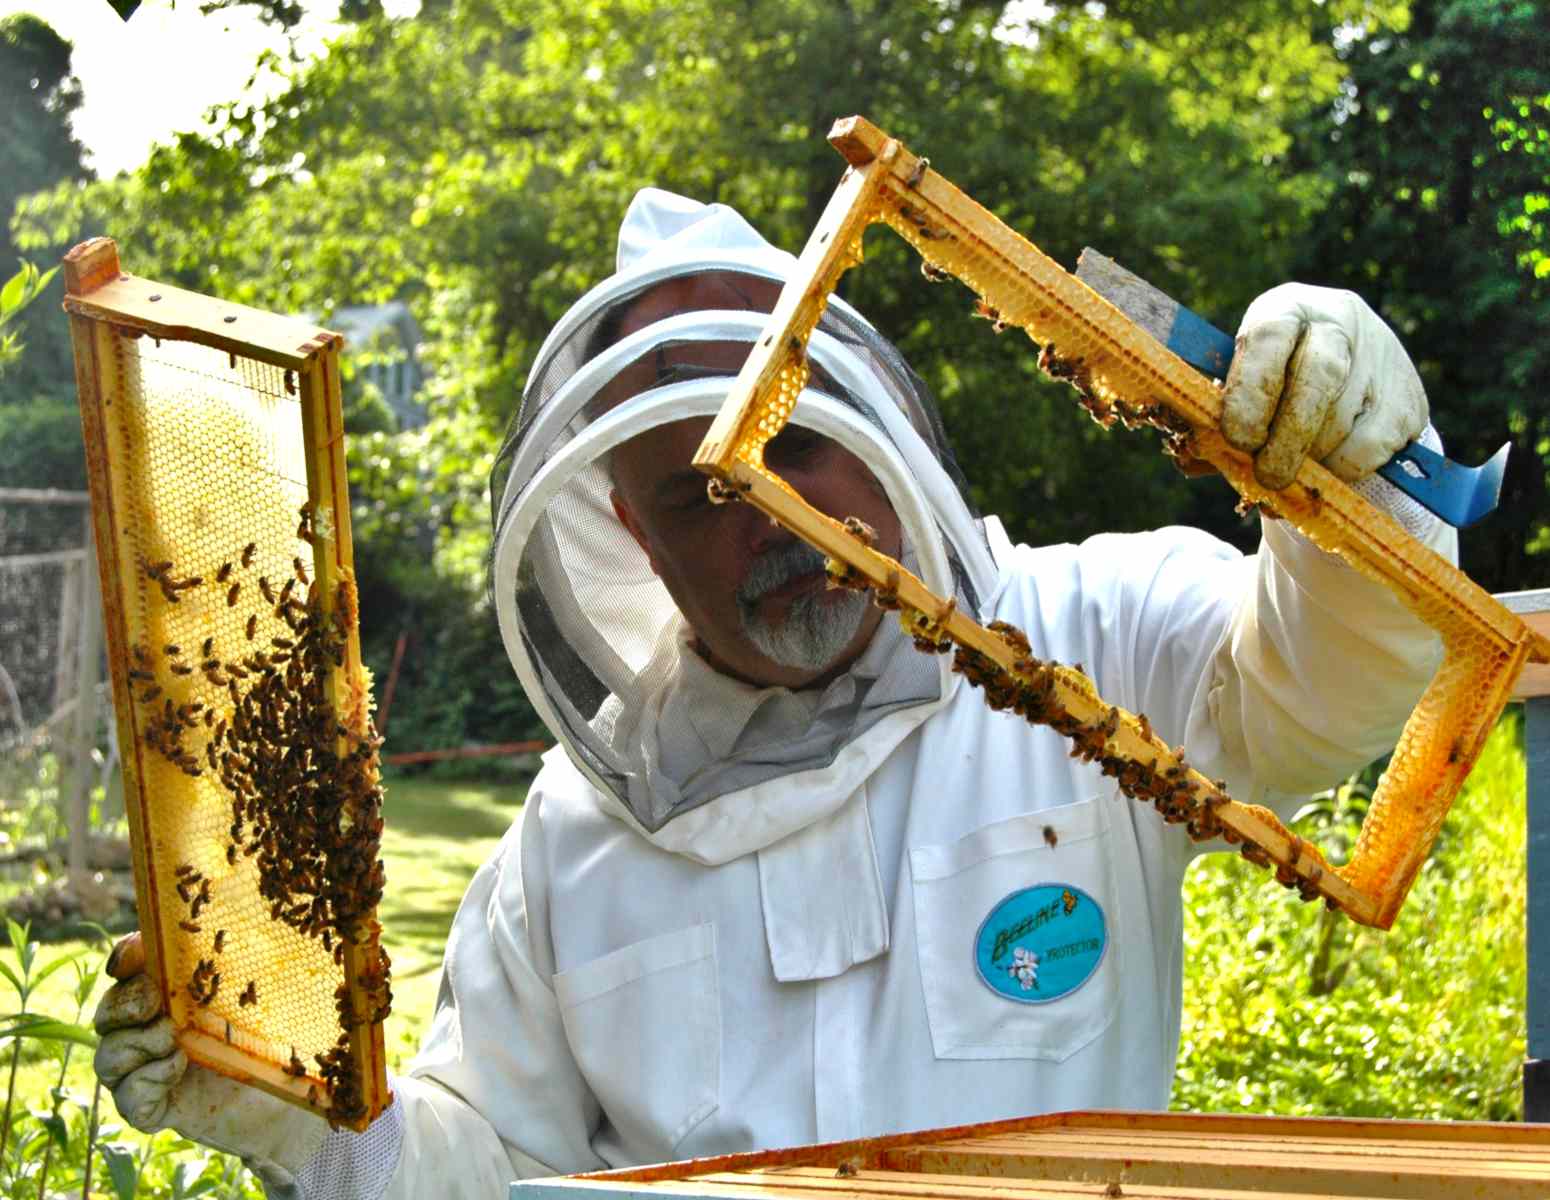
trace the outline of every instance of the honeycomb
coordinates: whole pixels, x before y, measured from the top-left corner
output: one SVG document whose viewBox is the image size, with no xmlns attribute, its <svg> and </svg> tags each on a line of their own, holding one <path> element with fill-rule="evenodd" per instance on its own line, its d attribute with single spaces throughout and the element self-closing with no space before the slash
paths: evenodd
<svg viewBox="0 0 1550 1200">
<path fill-rule="evenodd" d="M 852 164 L 819 221 L 761 337 L 693 461 L 713 478 L 712 499 L 750 502 L 828 556 L 834 584 L 869 589 L 926 652 L 954 652 L 954 668 L 984 690 L 987 702 L 1059 731 L 1126 792 L 1200 839 L 1222 837 L 1305 899 L 1320 898 L 1362 923 L 1389 928 L 1525 662 L 1550 662 L 1550 643 L 1317 463 L 1305 463 L 1291 486 L 1271 494 L 1256 483 L 1250 458 L 1230 447 L 1218 432 L 1221 390 L 1138 328 L 1125 315 L 862 117 L 837 124 L 830 139 Z M 1015 326 L 1041 346 L 1040 366 L 1076 388 L 1082 405 L 1101 425 L 1150 426 L 1186 473 L 1217 469 L 1250 505 L 1289 521 L 1315 543 L 1386 586 L 1443 638 L 1444 661 L 1408 720 L 1348 862 L 1335 866 L 1262 807 L 1240 804 L 1154 735 L 1145 717 L 1105 704 L 1081 669 L 1032 659 L 1022 632 L 1008 626 L 982 627 L 870 544 L 861 530 L 818 513 L 763 466 L 762 448 L 789 416 L 802 380 L 807 337 L 843 272 L 862 260 L 861 236 L 874 223 L 885 223 L 916 248 L 928 279 L 958 278 L 977 295 L 974 312 L 1000 331 Z"/>
<path fill-rule="evenodd" d="M 380 793 L 366 677 L 360 663 L 340 447 L 309 444 L 303 396 L 331 372 L 307 374 L 196 342 L 157 337 L 77 314 L 74 319 L 109 649 L 148 970 L 160 981 L 167 1011 L 190 1058 L 321 1113 L 337 1125 L 360 1128 L 387 1103 L 380 1027 L 390 1002 L 388 965 L 374 911 L 382 890 Z M 331 427 L 338 427 L 336 377 Z"/>
</svg>

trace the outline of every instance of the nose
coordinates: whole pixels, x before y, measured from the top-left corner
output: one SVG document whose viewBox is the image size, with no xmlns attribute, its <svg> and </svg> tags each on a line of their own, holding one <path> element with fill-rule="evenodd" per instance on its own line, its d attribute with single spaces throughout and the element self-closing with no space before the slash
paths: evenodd
<svg viewBox="0 0 1550 1200">
<path fill-rule="evenodd" d="M 754 506 L 745 502 L 733 502 L 726 506 L 736 510 L 731 516 L 738 544 L 746 548 L 750 556 L 756 557 L 766 551 L 794 540 L 794 536 Z"/>
</svg>

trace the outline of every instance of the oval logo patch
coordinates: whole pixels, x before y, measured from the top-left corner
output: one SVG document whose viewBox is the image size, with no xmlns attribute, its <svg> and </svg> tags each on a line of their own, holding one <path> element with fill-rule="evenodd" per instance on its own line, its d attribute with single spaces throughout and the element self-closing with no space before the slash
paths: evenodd
<svg viewBox="0 0 1550 1200">
<path fill-rule="evenodd" d="M 1106 921 L 1101 907 L 1084 891 L 1069 884 L 1045 883 L 1011 893 L 992 909 L 976 933 L 974 949 L 975 965 L 982 980 L 1002 997 L 1025 1003 L 1047 1003 L 1070 994 L 1085 984 L 1099 966 L 1107 947 Z"/>
</svg>

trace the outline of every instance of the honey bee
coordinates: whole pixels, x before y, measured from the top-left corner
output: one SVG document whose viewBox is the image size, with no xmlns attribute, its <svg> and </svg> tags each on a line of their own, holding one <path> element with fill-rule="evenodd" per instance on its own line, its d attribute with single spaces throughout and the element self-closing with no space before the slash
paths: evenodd
<svg viewBox="0 0 1550 1200">
<path fill-rule="evenodd" d="M 304 1076 L 306 1072 L 305 1066 L 296 1053 L 294 1046 L 291 1049 L 290 1061 L 284 1069 L 287 1074 L 296 1077 Z"/>
<path fill-rule="evenodd" d="M 297 556 L 293 558 L 293 564 L 296 580 L 304 585 L 308 584 L 309 580 L 300 557 Z"/>
<path fill-rule="evenodd" d="M 241 583 L 238 581 L 231 584 L 227 594 L 227 607 L 233 607 L 236 605 L 241 589 Z"/>
<path fill-rule="evenodd" d="M 241 564 L 244 569 L 250 568 L 256 548 L 256 543 L 250 541 L 244 548 L 241 555 Z"/>
<path fill-rule="evenodd" d="M 846 518 L 843 524 L 847 532 L 867 546 L 875 545 L 877 538 L 876 530 L 858 518 L 852 516 Z"/>
<path fill-rule="evenodd" d="M 166 644 L 163 649 L 164 656 L 173 657 L 178 657 L 181 653 L 181 647 L 176 644 Z"/>
<path fill-rule="evenodd" d="M 1042 831 L 1044 840 L 1050 848 L 1056 847 L 1058 843 L 1058 836 L 1053 826 L 1049 825 L 1044 825 Z"/>
<path fill-rule="evenodd" d="M 178 922 L 180 929 L 189 933 L 197 933 L 201 932 L 201 926 L 195 922 L 190 920 L 185 919 Z"/>
<path fill-rule="evenodd" d="M 225 583 L 229 576 L 232 570 L 232 563 L 226 560 L 218 570 L 215 576 L 216 583 Z"/>
<path fill-rule="evenodd" d="M 182 662 L 171 664 L 170 670 L 175 674 L 181 676 L 185 676 L 191 674 L 194 668 Z"/>
<path fill-rule="evenodd" d="M 276 604 L 276 597 L 267 576 L 261 576 L 259 580 L 259 587 L 266 601 L 270 604 Z"/>
<path fill-rule="evenodd" d="M 252 641 L 256 633 L 258 619 L 256 614 L 248 616 L 245 628 L 245 635 L 247 640 Z"/>
<path fill-rule="evenodd" d="M 224 929 L 216 931 L 213 944 L 215 952 L 219 953 L 223 951 L 226 935 L 226 931 Z"/>
<path fill-rule="evenodd" d="M 229 865 L 235 865 L 237 859 L 238 849 L 235 844 L 229 844 L 226 850 L 226 860 Z"/>
</svg>

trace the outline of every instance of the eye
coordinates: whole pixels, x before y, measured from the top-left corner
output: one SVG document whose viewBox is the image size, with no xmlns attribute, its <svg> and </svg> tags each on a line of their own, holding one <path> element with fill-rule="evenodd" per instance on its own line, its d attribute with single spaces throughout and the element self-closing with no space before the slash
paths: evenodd
<svg viewBox="0 0 1550 1200">
<path fill-rule="evenodd" d="M 782 465 L 793 466 L 800 465 L 819 454 L 828 444 L 827 439 L 809 429 L 788 425 L 767 446 L 765 452 L 766 462 L 778 467 Z"/>
<path fill-rule="evenodd" d="M 696 487 L 687 488 L 668 502 L 667 507 L 669 511 L 681 514 L 692 513 L 709 506 L 709 500 L 705 484 L 701 484 Z"/>
</svg>

